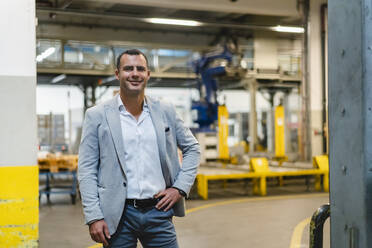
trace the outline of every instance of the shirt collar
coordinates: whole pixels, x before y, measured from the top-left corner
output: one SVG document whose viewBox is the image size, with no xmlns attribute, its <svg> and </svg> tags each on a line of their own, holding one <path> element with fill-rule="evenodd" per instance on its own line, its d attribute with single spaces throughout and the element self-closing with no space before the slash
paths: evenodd
<svg viewBox="0 0 372 248">
<path fill-rule="evenodd" d="M 118 107 L 119 111 L 123 110 L 124 112 L 128 112 L 127 111 L 120 97 L 120 94 L 117 94 L 117 99 Z M 146 97 L 144 98 L 143 111 L 148 112 L 148 103 L 147 105 Z"/>
</svg>

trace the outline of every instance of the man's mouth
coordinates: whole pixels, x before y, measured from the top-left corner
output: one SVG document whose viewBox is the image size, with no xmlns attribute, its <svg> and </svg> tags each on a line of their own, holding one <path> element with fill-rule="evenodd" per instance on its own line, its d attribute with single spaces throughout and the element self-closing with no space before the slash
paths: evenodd
<svg viewBox="0 0 372 248">
<path fill-rule="evenodd" d="M 138 85 L 142 83 L 142 81 L 129 81 L 130 83 L 134 85 Z"/>
</svg>

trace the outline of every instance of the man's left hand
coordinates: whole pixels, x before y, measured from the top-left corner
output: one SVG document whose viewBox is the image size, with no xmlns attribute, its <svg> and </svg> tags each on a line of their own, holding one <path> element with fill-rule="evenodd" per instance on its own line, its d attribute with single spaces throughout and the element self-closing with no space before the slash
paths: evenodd
<svg viewBox="0 0 372 248">
<path fill-rule="evenodd" d="M 157 198 L 161 198 L 161 200 L 157 203 L 155 207 L 158 209 L 164 209 L 164 211 L 168 211 L 169 209 L 173 207 L 174 204 L 182 197 L 178 190 L 174 188 L 168 188 L 160 192 L 153 197 Z"/>
</svg>

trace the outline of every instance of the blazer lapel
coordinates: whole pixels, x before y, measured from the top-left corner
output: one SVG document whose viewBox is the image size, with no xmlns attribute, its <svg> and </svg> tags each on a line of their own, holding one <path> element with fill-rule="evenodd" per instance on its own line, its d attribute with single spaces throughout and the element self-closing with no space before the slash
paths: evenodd
<svg viewBox="0 0 372 248">
<path fill-rule="evenodd" d="M 124 160 L 125 162 L 124 148 L 122 135 L 122 131 L 120 121 L 120 114 L 117 103 L 117 99 L 115 96 L 111 101 L 110 100 L 106 106 L 105 104 L 105 112 L 107 121 L 115 147 L 116 153 L 119 159 L 122 168 L 125 176 L 125 165 Z"/>
<path fill-rule="evenodd" d="M 163 174 L 167 187 L 172 185 L 171 173 L 167 163 L 166 160 L 166 144 L 165 131 L 165 127 L 163 119 L 163 113 L 158 102 L 154 101 L 150 98 L 146 96 L 146 100 L 149 108 L 151 118 L 155 129 L 159 151 L 159 155 Z"/>
</svg>

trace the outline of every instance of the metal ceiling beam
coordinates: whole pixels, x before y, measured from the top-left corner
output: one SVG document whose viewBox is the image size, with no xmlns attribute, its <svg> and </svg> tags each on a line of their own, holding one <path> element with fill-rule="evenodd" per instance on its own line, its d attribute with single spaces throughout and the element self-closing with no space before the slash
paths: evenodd
<svg viewBox="0 0 372 248">
<path fill-rule="evenodd" d="M 57 74 L 76 75 L 97 76 L 111 76 L 115 73 L 114 69 L 110 70 L 103 71 L 90 69 L 74 69 L 52 68 L 44 68 L 38 67 L 37 70 L 38 73 Z M 151 72 L 151 77 L 154 78 L 169 78 L 190 79 L 195 79 L 196 75 L 193 73 L 186 73 L 164 72 Z"/>
<path fill-rule="evenodd" d="M 296 0 L 242 0 L 238 1 L 218 0 L 213 0 L 213 3 L 209 0 L 191 0 L 185 1 L 163 0 L 159 0 L 155 1 L 151 0 L 85 0 L 89 3 L 104 2 L 108 4 L 122 4 L 140 6 L 145 6 L 169 8 L 189 10 L 213 11 L 220 12 L 238 13 L 251 14 L 268 15 L 291 16 L 299 16 L 296 6 Z"/>
<path fill-rule="evenodd" d="M 169 29 L 165 29 L 157 28 L 150 26 L 146 28 L 142 27 L 141 28 L 132 26 L 103 24 L 81 23 L 75 22 L 53 21 L 39 20 L 38 22 L 39 26 L 44 25 L 57 25 L 65 27 L 68 26 L 87 28 L 91 29 L 94 28 L 109 29 L 118 30 L 129 31 L 152 32 L 168 33 L 181 34 L 185 34 L 184 30 Z M 200 30 L 195 30 L 191 31 L 192 35 L 193 34 L 200 35 L 208 35 L 212 36 L 217 34 L 216 33 L 199 29 Z M 149 23 L 149 25 L 155 25 L 150 23 Z M 188 30 L 187 33 L 191 33 Z M 156 26 L 159 27 L 159 25 Z"/>
<path fill-rule="evenodd" d="M 65 9 L 69 7 L 73 1 L 74 0 L 64 0 L 66 1 L 62 1 L 60 4 L 58 1 L 58 8 L 63 9 Z"/>
<path fill-rule="evenodd" d="M 46 14 L 53 13 L 59 15 L 73 16 L 82 17 L 103 18 L 107 19 L 118 20 L 134 21 L 138 22 L 149 23 L 145 20 L 148 18 L 120 14 L 114 13 L 101 13 L 84 11 L 68 10 L 63 10 L 52 8 L 37 8 L 36 15 L 42 14 Z M 271 26 L 261 25 L 242 24 L 228 23 L 216 23 L 210 22 L 200 21 L 203 25 L 199 27 L 207 27 L 226 28 L 232 29 L 249 30 L 261 30 L 272 31 Z M 193 27 L 197 29 L 198 27 Z"/>
</svg>

